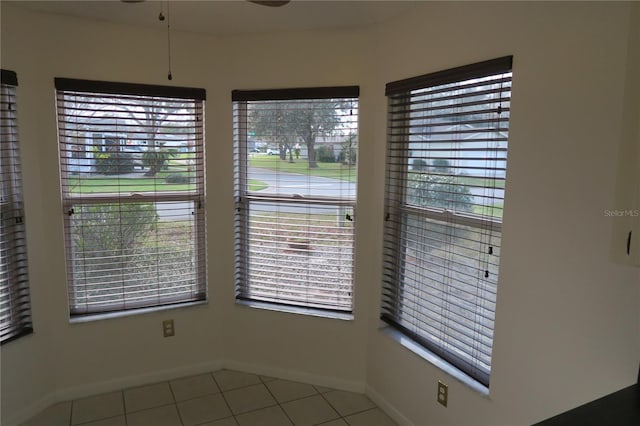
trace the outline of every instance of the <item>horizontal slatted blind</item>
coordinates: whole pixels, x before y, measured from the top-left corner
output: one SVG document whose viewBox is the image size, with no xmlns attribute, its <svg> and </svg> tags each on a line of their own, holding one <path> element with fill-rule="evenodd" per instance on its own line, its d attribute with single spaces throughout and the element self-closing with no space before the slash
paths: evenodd
<svg viewBox="0 0 640 426">
<path fill-rule="evenodd" d="M 388 104 L 388 135 L 385 236 L 382 319 L 486 386 L 489 382 L 500 252 L 501 228 L 506 172 L 511 83 L 511 57 L 507 57 L 389 84 L 387 88 Z"/>
<path fill-rule="evenodd" d="M 354 249 L 354 214 L 356 199 L 356 175 L 358 87 L 331 88 L 274 90 L 270 91 L 233 91 L 236 152 L 235 156 L 236 234 L 236 299 L 351 313 L 352 308 Z"/>
<path fill-rule="evenodd" d="M 203 113 L 204 90 L 197 89 L 60 79 L 56 79 L 58 114 L 59 144 L 65 224 L 69 303 L 72 316 L 204 300 L 206 296 Z"/>
<path fill-rule="evenodd" d="M 22 193 L 21 170 L 16 111 L 16 97 L 17 77 L 14 72 L 2 70 L 0 113 L 1 117 L 0 132 L 0 191 L 0 338 L 0 342 L 4 343 L 28 333 L 32 332 L 27 264 L 26 242 Z"/>
</svg>

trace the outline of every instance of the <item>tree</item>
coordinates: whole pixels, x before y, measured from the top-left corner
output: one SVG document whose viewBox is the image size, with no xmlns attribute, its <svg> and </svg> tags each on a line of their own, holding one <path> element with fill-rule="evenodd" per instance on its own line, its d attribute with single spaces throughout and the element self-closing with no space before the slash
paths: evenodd
<svg viewBox="0 0 640 426">
<path fill-rule="evenodd" d="M 451 171 L 450 164 L 448 160 L 443 158 L 433 159 L 433 165 L 434 173 L 443 174 L 449 174 Z M 415 163 L 414 161 L 414 165 L 415 167 Z"/>
<path fill-rule="evenodd" d="M 145 167 L 148 167 L 148 172 L 145 173 L 145 176 L 155 176 L 165 165 L 169 159 L 175 157 L 175 149 L 168 149 L 161 146 L 149 146 L 142 156 L 142 161 Z"/>
<path fill-rule="evenodd" d="M 275 144 L 280 148 L 281 159 L 285 159 L 287 151 L 289 155 L 289 161 L 293 163 L 293 150 L 296 143 L 302 142 L 307 146 L 309 168 L 317 168 L 315 145 L 318 137 L 333 135 L 338 127 L 342 125 L 341 116 L 350 111 L 351 104 L 343 100 L 333 99 L 322 99 L 320 100 L 293 100 L 259 103 L 250 105 L 249 118 L 249 128 L 259 137 Z"/>
<path fill-rule="evenodd" d="M 155 177 L 162 169 L 169 159 L 175 156 L 175 152 L 164 147 L 165 141 L 161 141 L 157 138 L 162 135 L 183 133 L 185 128 L 181 124 L 182 117 L 189 109 L 188 102 L 151 99 L 143 101 L 138 100 L 134 106 L 124 105 L 125 110 L 129 113 L 129 117 L 138 127 L 137 132 L 139 140 L 147 146 L 146 151 L 142 157 L 144 165 L 148 167 L 145 176 Z"/>
<path fill-rule="evenodd" d="M 291 113 L 284 107 L 278 107 L 279 101 L 274 108 L 272 103 L 251 105 L 251 108 L 248 122 L 251 130 L 262 139 L 267 141 L 277 146 L 279 154 L 281 160 L 285 160 L 287 152 L 289 152 L 289 162 L 293 163 L 293 150 L 296 144 L 296 138 L 295 133 L 290 131 L 289 123 L 291 119 Z"/>
<path fill-rule="evenodd" d="M 148 168 L 146 176 L 154 177 L 165 165 L 168 160 L 175 155 L 173 151 L 164 147 L 170 134 L 173 138 L 188 145 L 195 135 L 187 134 L 194 120 L 200 120 L 192 102 L 178 99 L 156 98 L 142 98 L 135 96 L 124 95 L 116 97 L 96 97 L 92 95 L 83 96 L 79 95 L 65 100 L 65 107 L 72 111 L 75 120 L 68 123 L 63 133 L 64 137 L 73 137 L 80 140 L 78 135 L 84 134 L 87 139 L 93 134 L 100 134 L 104 132 L 104 128 L 119 129 L 114 141 L 121 138 L 136 147 L 145 149 L 142 160 Z M 126 155 L 121 152 L 126 150 L 117 142 L 107 150 L 112 152 L 108 161 L 115 162 L 119 160 L 126 164 L 120 167 L 114 164 L 108 164 L 110 170 L 128 170 L 131 155 Z M 85 144 L 80 143 L 76 149 L 86 151 Z M 97 161 L 105 162 L 107 158 L 103 157 Z M 98 147 L 94 143 L 93 154 Z"/>
</svg>

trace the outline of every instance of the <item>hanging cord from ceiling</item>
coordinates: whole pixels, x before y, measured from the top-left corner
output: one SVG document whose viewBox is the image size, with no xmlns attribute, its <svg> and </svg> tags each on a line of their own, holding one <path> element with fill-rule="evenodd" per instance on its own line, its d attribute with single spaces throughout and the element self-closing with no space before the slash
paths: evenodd
<svg viewBox="0 0 640 426">
<path fill-rule="evenodd" d="M 172 65 L 171 50 L 171 26 L 170 24 L 171 20 L 170 7 L 170 3 L 171 2 L 167 1 L 167 34 L 168 56 L 168 77 L 167 75 L 168 80 L 172 80 L 171 63 Z"/>
</svg>

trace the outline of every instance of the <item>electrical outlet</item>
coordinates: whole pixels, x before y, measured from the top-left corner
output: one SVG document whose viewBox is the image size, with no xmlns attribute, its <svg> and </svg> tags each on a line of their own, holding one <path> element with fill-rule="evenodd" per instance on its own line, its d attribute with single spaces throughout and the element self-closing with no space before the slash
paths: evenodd
<svg viewBox="0 0 640 426">
<path fill-rule="evenodd" d="M 175 331 L 173 318 L 169 320 L 164 320 L 163 323 L 163 336 L 166 337 L 170 337 L 175 335 Z"/>
<path fill-rule="evenodd" d="M 448 385 L 444 384 L 442 381 L 438 381 L 438 392 L 437 399 L 440 404 L 446 407 L 447 407 L 448 399 Z"/>
</svg>

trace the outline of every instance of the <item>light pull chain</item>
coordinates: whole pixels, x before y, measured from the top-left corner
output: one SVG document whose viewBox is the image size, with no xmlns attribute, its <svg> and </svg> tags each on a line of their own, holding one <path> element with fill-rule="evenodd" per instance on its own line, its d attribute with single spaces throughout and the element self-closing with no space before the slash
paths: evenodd
<svg viewBox="0 0 640 426">
<path fill-rule="evenodd" d="M 168 53 L 168 77 L 167 75 L 168 80 L 172 80 L 171 63 L 172 65 L 171 54 L 171 40 L 170 11 L 170 3 L 171 2 L 167 1 L 167 31 Z"/>
<path fill-rule="evenodd" d="M 160 6 L 161 8 L 158 17 L 159 21 L 164 21 L 165 19 L 165 17 L 163 11 L 163 4 L 164 3 L 160 2 Z"/>
<path fill-rule="evenodd" d="M 170 13 L 170 2 L 167 0 L 166 4 L 167 8 L 167 13 L 165 18 L 163 6 L 163 1 L 160 2 L 160 11 L 158 15 L 158 20 L 162 22 L 166 20 L 167 22 L 167 42 L 168 64 L 168 74 L 167 76 L 168 80 L 172 80 L 171 63 L 172 65 L 171 54 L 171 36 Z"/>
<path fill-rule="evenodd" d="M 166 20 L 167 22 L 167 41 L 168 63 L 168 74 L 167 76 L 168 80 L 172 80 L 171 63 L 172 63 L 171 56 L 171 38 L 170 15 L 170 4 L 168 0 L 167 1 L 167 13 L 166 18 L 164 14 L 163 1 L 160 2 L 160 11 L 158 15 L 158 20 L 162 22 Z"/>
</svg>

